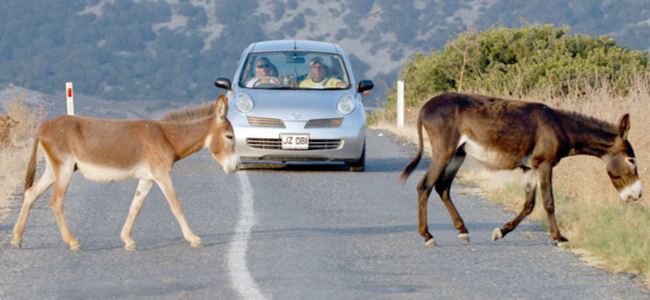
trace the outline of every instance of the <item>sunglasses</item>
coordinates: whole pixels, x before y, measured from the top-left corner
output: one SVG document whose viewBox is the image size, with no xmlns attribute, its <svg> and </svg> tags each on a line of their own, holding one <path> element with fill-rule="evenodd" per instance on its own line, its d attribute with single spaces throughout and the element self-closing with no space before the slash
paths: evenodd
<svg viewBox="0 0 650 300">
<path fill-rule="evenodd" d="M 260 65 L 256 65 L 257 68 L 269 68 L 270 66 L 270 64 L 264 64 Z"/>
</svg>

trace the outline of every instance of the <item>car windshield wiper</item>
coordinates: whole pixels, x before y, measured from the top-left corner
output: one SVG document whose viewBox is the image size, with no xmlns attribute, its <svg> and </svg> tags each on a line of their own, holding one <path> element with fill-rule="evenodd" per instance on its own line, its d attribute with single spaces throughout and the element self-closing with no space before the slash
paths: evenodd
<svg viewBox="0 0 650 300">
<path fill-rule="evenodd" d="M 279 90 L 284 90 L 295 89 L 292 87 L 279 86 L 277 87 L 270 87 L 259 88 L 257 89 L 262 89 Z"/>
<path fill-rule="evenodd" d="M 308 88 L 302 87 L 304 88 L 297 87 L 292 89 L 301 90 L 313 90 L 317 91 L 330 90 L 344 90 L 348 88 L 345 88 L 334 87 L 326 88 Z"/>
</svg>

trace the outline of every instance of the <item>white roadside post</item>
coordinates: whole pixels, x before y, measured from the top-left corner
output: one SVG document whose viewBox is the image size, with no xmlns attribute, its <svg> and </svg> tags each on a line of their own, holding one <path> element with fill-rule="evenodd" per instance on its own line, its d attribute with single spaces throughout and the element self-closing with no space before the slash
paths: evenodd
<svg viewBox="0 0 650 300">
<path fill-rule="evenodd" d="M 402 80 L 398 80 L 397 83 L 397 128 L 403 128 L 404 126 L 404 81 Z"/>
<path fill-rule="evenodd" d="M 66 94 L 67 114 L 70 115 L 74 115 L 74 106 L 73 93 L 73 89 L 72 82 L 66 82 Z"/>
</svg>

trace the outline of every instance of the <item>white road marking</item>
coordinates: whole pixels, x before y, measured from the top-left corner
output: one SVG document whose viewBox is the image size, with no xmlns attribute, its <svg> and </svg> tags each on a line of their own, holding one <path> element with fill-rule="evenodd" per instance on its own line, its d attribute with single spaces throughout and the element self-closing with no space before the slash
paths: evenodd
<svg viewBox="0 0 650 300">
<path fill-rule="evenodd" d="M 248 177 L 244 171 L 237 172 L 241 185 L 241 199 L 240 213 L 237 226 L 227 254 L 227 261 L 230 280 L 232 286 L 242 299 L 266 299 L 259 289 L 257 284 L 248 270 L 246 259 L 247 246 L 251 231 L 256 221 L 254 211 L 254 204 L 253 191 Z"/>
</svg>

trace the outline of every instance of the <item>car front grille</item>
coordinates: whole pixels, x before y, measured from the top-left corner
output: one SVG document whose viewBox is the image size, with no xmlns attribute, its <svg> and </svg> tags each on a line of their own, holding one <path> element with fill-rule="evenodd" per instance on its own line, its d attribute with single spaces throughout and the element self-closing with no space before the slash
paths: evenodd
<svg viewBox="0 0 650 300">
<path fill-rule="evenodd" d="M 283 121 L 279 119 L 271 118 L 254 117 L 248 116 L 247 118 L 249 123 L 251 126 L 260 127 L 284 128 L 285 128 L 285 125 Z"/>
<path fill-rule="evenodd" d="M 278 150 L 282 149 L 281 143 L 281 139 L 253 138 L 247 138 L 246 141 L 248 146 L 252 148 L 259 149 L 274 149 Z M 342 145 L 342 141 L 338 139 L 310 139 L 309 144 L 308 150 L 328 150 L 337 149 Z"/>
<path fill-rule="evenodd" d="M 309 150 L 327 150 L 336 149 L 340 147 L 342 143 L 342 141 L 337 139 L 317 139 L 313 140 L 309 140 Z"/>
<path fill-rule="evenodd" d="M 281 119 L 271 118 L 258 117 L 248 116 L 247 118 L 248 122 L 251 126 L 258 127 L 281 128 L 286 128 L 285 124 Z M 341 126 L 343 118 L 332 118 L 328 119 L 314 119 L 310 120 L 305 124 L 304 128 L 336 128 Z"/>
<path fill-rule="evenodd" d="M 305 128 L 337 128 L 341 126 L 343 119 L 344 118 L 332 118 L 330 119 L 314 119 L 310 120 L 306 123 Z"/>
</svg>

